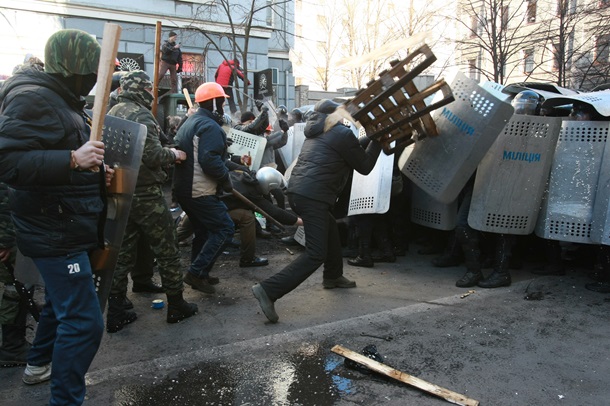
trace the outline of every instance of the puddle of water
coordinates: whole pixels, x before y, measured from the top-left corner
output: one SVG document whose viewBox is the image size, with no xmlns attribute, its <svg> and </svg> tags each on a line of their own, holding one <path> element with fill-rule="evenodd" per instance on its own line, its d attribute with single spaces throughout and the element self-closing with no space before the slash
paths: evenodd
<svg viewBox="0 0 610 406">
<path fill-rule="evenodd" d="M 162 379 L 143 385 L 130 384 L 123 386 L 116 391 L 114 404 L 123 406 L 164 405 L 272 405 L 276 406 L 303 405 L 332 406 L 344 395 L 354 392 L 352 379 L 346 377 L 342 366 L 343 358 L 332 353 L 318 344 L 304 343 L 292 353 L 275 354 L 262 360 L 237 362 L 206 362 L 170 375 Z"/>
</svg>

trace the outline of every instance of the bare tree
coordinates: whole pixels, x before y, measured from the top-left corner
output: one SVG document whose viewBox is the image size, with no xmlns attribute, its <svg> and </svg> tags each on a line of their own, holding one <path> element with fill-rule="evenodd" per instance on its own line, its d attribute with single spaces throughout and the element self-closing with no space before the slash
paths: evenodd
<svg viewBox="0 0 610 406">
<path fill-rule="evenodd" d="M 326 2 L 321 5 L 323 11 L 317 17 L 317 27 L 315 33 L 308 32 L 306 36 L 300 37 L 304 46 L 300 49 L 295 61 L 296 64 L 314 68 L 309 70 L 304 70 L 304 79 L 309 81 L 313 84 L 317 85 L 325 91 L 329 90 L 331 82 L 333 76 L 339 74 L 338 69 L 334 66 L 334 62 L 340 54 L 340 39 L 343 35 L 342 16 L 343 11 L 340 3 L 334 2 Z"/>
<path fill-rule="evenodd" d="M 417 34 L 439 28 L 441 19 L 437 18 L 440 14 L 438 8 L 430 4 L 423 5 L 419 4 L 415 7 L 415 0 L 410 0 L 409 7 L 404 7 L 403 3 L 387 0 L 342 0 L 342 6 L 344 10 L 343 17 L 344 34 L 342 44 L 343 58 L 358 58 L 367 55 L 375 55 L 375 57 L 367 58 L 365 63 L 358 66 L 353 66 L 344 71 L 344 77 L 353 88 L 362 88 L 371 80 L 377 77 L 382 70 L 387 69 L 391 60 L 404 58 L 409 50 L 405 47 L 386 54 L 379 54 L 375 52 L 385 45 L 400 40 L 407 40 Z M 427 38 L 428 45 L 433 46 L 436 41 L 441 40 L 441 35 L 435 39 Z"/>
<path fill-rule="evenodd" d="M 401 12 L 394 7 L 394 2 L 386 0 L 369 0 L 365 1 L 351 0 L 343 0 L 344 16 L 343 22 L 344 30 L 343 44 L 344 56 L 352 58 L 369 54 L 385 44 L 401 38 L 409 37 L 409 26 L 401 24 L 397 19 L 403 22 L 409 18 L 410 14 Z M 353 88 L 362 88 L 368 82 L 376 77 L 382 70 L 386 68 L 389 61 L 397 58 L 398 51 L 396 54 L 375 58 L 359 66 L 351 68 L 344 72 L 344 77 Z"/>
<path fill-rule="evenodd" d="M 269 28 L 273 20 L 270 16 L 281 17 L 284 13 L 279 12 L 291 2 L 287 0 L 276 0 L 272 1 L 262 0 L 252 0 L 239 2 L 228 0 L 217 0 L 211 4 L 204 4 L 198 7 L 192 22 L 182 28 L 200 33 L 209 41 L 209 45 L 219 52 L 223 59 L 228 61 L 237 57 L 241 62 L 241 67 L 246 77 L 248 72 L 248 61 L 251 33 L 254 28 L 259 27 Z M 239 89 L 239 81 L 234 70 L 234 87 L 238 105 L 242 111 L 247 108 L 248 80 L 243 82 L 243 90 Z M 205 29 L 206 22 L 213 21 L 218 21 L 218 19 L 224 19 L 228 29 L 227 33 L 220 35 Z M 275 30 L 281 35 L 286 35 L 285 31 L 281 28 Z M 224 41 L 228 41 L 228 46 L 223 46 Z"/>
<path fill-rule="evenodd" d="M 557 0 L 556 10 L 548 10 L 549 17 L 540 28 L 537 35 L 541 58 L 530 78 L 547 80 L 551 79 L 559 86 L 581 89 L 587 82 L 596 83 L 600 77 L 607 78 L 608 70 L 608 42 L 600 41 L 608 31 L 610 27 L 607 18 L 603 16 L 603 11 L 595 5 L 580 3 L 574 0 Z M 606 53 L 606 63 L 601 62 L 597 56 Z"/>
<path fill-rule="evenodd" d="M 586 91 L 591 90 L 598 86 L 610 83 L 610 9 L 606 6 L 610 5 L 601 1 L 597 4 L 593 3 L 586 12 L 583 21 L 585 35 L 583 36 L 588 40 L 588 46 L 583 46 L 574 62 L 570 67 L 571 80 L 572 86 L 578 89 Z"/>
<path fill-rule="evenodd" d="M 527 24 L 532 22 L 532 16 L 524 16 L 519 7 L 510 7 L 519 4 L 509 0 L 467 0 L 462 2 L 457 18 L 458 25 L 462 26 L 468 34 L 463 38 L 457 40 L 463 59 L 462 63 L 468 65 L 468 70 L 477 72 L 480 76 L 492 81 L 503 84 L 511 72 L 507 70 L 509 60 L 516 59 L 528 46 L 533 44 L 532 37 L 522 28 Z"/>
</svg>

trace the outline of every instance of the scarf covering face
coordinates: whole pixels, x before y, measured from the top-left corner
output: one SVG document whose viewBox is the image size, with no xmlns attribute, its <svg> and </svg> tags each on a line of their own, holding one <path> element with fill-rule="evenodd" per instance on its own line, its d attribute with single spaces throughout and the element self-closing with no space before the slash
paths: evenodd
<svg viewBox="0 0 610 406">
<path fill-rule="evenodd" d="M 60 74 L 65 77 L 69 77 L 76 74 L 83 75 L 96 74 L 98 69 L 101 47 L 95 38 L 88 33 L 80 30 L 72 29 L 66 29 L 54 33 L 48 40 L 45 47 L 45 58 L 44 71 L 48 73 Z"/>
</svg>

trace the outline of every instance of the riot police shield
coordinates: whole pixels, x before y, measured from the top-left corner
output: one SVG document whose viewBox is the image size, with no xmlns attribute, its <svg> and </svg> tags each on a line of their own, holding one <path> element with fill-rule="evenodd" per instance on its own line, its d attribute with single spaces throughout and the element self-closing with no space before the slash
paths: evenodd
<svg viewBox="0 0 610 406">
<path fill-rule="evenodd" d="M 232 145 L 228 148 L 228 152 L 237 156 L 250 155 L 252 160 L 250 169 L 254 170 L 258 170 L 260 166 L 267 141 L 264 136 L 259 136 L 240 131 L 233 128 L 227 136 L 233 141 Z"/>
<path fill-rule="evenodd" d="M 541 117 L 515 114 L 505 127 L 479 165 L 477 171 L 468 220 L 469 225 L 476 230 L 498 233 L 524 235 L 530 234 L 534 229 L 548 178 L 554 149 L 559 135 L 561 119 L 557 117 Z"/>
<path fill-rule="evenodd" d="M 456 100 L 432 113 L 439 136 L 425 138 L 416 142 L 411 153 L 403 152 L 399 160 L 399 167 L 406 176 L 435 199 L 443 203 L 449 203 L 456 199 L 458 195 L 513 113 L 512 105 L 501 101 L 482 88 L 478 84 L 457 71 L 450 85 Z"/>
<path fill-rule="evenodd" d="M 608 138 L 610 127 L 610 122 L 596 121 L 585 121 L 563 120 L 551 168 L 548 189 L 538 219 L 535 230 L 537 236 L 548 239 L 580 243 L 594 243 L 591 236 L 593 210 L 602 164 L 602 157 L 610 154 Z"/>
</svg>

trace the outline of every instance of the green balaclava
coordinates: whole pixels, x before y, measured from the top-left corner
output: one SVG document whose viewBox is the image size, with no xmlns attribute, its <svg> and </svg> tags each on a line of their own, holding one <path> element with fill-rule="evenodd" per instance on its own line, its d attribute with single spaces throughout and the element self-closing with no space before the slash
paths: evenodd
<svg viewBox="0 0 610 406">
<path fill-rule="evenodd" d="M 148 108 L 152 108 L 153 96 L 147 89 L 152 89 L 153 85 L 147 73 L 141 70 L 136 70 L 130 72 L 122 77 L 120 81 L 122 96 L 139 102 L 144 106 Z"/>
<path fill-rule="evenodd" d="M 48 40 L 45 47 L 45 62 L 44 71 L 48 73 L 62 74 L 65 78 L 76 74 L 81 75 L 97 74 L 101 50 L 100 45 L 94 37 L 86 32 L 74 29 L 65 29 L 54 33 Z"/>
</svg>

